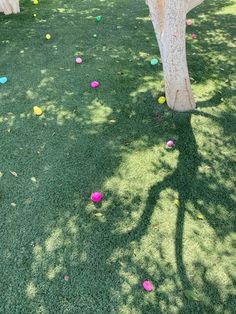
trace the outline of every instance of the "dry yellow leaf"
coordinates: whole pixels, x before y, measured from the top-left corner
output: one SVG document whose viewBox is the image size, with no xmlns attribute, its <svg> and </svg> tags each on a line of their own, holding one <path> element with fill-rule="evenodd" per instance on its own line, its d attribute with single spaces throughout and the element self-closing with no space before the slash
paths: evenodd
<svg viewBox="0 0 236 314">
<path fill-rule="evenodd" d="M 104 214 L 97 212 L 99 213 L 95 213 L 95 216 L 98 217 L 102 217 L 103 215 Z"/>
<path fill-rule="evenodd" d="M 174 203 L 178 208 L 180 204 L 180 202 L 177 198 L 174 202 Z"/>
<path fill-rule="evenodd" d="M 31 181 L 34 183 L 38 182 L 36 181 L 38 180 L 34 177 L 31 177 Z"/>
<path fill-rule="evenodd" d="M 16 177 L 18 176 L 16 172 L 12 171 L 10 171 L 11 174 Z"/>
</svg>

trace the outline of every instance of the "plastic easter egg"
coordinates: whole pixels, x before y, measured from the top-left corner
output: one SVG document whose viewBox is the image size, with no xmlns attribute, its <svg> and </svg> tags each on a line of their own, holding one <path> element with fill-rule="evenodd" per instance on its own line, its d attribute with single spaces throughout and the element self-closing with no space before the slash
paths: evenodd
<svg viewBox="0 0 236 314">
<path fill-rule="evenodd" d="M 158 103 L 160 104 L 164 104 L 166 102 L 166 98 L 163 96 L 162 96 L 158 98 Z"/>
<path fill-rule="evenodd" d="M 5 84 L 7 81 L 8 80 L 7 77 L 0 77 L 0 84 Z"/>
<path fill-rule="evenodd" d="M 166 144 L 167 149 L 168 148 L 172 148 L 174 145 L 174 141 L 172 140 L 168 140 Z"/>
<path fill-rule="evenodd" d="M 97 38 L 97 34 L 93 34 L 93 37 L 96 38 Z"/>
<path fill-rule="evenodd" d="M 96 19 L 97 22 L 101 21 L 102 17 L 101 16 L 97 16 Z"/>
<path fill-rule="evenodd" d="M 196 216 L 197 219 L 202 220 L 204 219 L 204 216 L 200 213 L 199 212 Z"/>
<path fill-rule="evenodd" d="M 151 282 L 148 280 L 144 280 L 146 281 L 143 281 L 142 285 L 144 290 L 150 292 L 153 290 L 153 286 Z"/>
<path fill-rule="evenodd" d="M 157 65 L 158 64 L 158 60 L 155 58 L 154 58 L 150 61 L 151 65 Z"/>
<path fill-rule="evenodd" d="M 47 33 L 45 36 L 46 39 L 49 40 L 51 39 L 51 34 Z"/>
<path fill-rule="evenodd" d="M 42 115 L 43 112 L 41 108 L 37 106 L 34 106 L 33 109 L 34 114 L 38 116 Z"/>
<path fill-rule="evenodd" d="M 33 4 L 36 5 L 38 4 L 38 0 L 33 0 Z"/>
<path fill-rule="evenodd" d="M 33 17 L 36 17 L 38 15 L 35 13 L 34 12 Z"/>
<path fill-rule="evenodd" d="M 196 39 L 197 37 L 198 36 L 194 33 L 191 34 L 192 39 Z"/>
<path fill-rule="evenodd" d="M 93 192 L 91 195 L 90 199 L 94 202 L 97 203 L 101 201 L 102 200 L 102 196 L 100 192 Z"/>
<path fill-rule="evenodd" d="M 93 81 L 90 83 L 90 87 L 94 88 L 98 88 L 100 85 L 101 84 L 97 81 Z"/>
<path fill-rule="evenodd" d="M 78 57 L 77 56 L 75 60 L 76 64 L 81 64 L 82 62 L 82 58 Z"/>
<path fill-rule="evenodd" d="M 186 22 L 187 26 L 192 26 L 193 23 L 191 19 L 187 19 Z"/>
</svg>

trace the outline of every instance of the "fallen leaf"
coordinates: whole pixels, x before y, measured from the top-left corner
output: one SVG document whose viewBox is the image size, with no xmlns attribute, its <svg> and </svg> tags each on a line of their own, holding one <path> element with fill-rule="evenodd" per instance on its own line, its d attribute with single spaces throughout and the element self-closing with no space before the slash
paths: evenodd
<svg viewBox="0 0 236 314">
<path fill-rule="evenodd" d="M 98 217 L 102 217 L 103 215 L 104 214 L 97 212 L 99 213 L 95 213 L 95 216 Z"/>
<path fill-rule="evenodd" d="M 16 172 L 12 171 L 10 171 L 11 174 L 16 177 L 18 176 Z"/>
<path fill-rule="evenodd" d="M 180 202 L 177 198 L 174 202 L 174 203 L 178 208 L 180 204 Z"/>
<path fill-rule="evenodd" d="M 36 183 L 37 181 L 35 177 L 32 177 L 31 180 L 33 183 Z"/>
<path fill-rule="evenodd" d="M 199 297 L 197 295 L 195 291 L 191 290 L 185 290 L 184 293 L 185 297 L 190 300 L 195 301 L 199 301 Z"/>
<path fill-rule="evenodd" d="M 12 208 L 13 207 L 16 207 L 16 204 L 15 203 L 11 203 Z"/>
</svg>

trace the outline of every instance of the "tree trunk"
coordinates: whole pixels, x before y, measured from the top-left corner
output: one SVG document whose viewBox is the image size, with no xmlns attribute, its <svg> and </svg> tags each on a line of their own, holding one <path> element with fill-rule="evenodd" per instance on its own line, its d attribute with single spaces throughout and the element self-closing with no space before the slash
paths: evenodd
<svg viewBox="0 0 236 314">
<path fill-rule="evenodd" d="M 20 12 L 19 0 L 0 0 L 0 12 L 2 12 L 6 15 L 12 14 L 13 13 L 15 14 Z"/>
<path fill-rule="evenodd" d="M 186 46 L 185 42 L 186 26 L 186 13 L 202 2 L 204 0 L 146 0 L 146 2 L 149 7 L 150 15 L 153 25 L 159 46 L 163 65 L 165 88 L 165 92 L 168 106 L 174 110 L 179 111 L 186 111 L 194 109 L 196 105 L 192 93 L 188 70 L 186 56 Z"/>
</svg>

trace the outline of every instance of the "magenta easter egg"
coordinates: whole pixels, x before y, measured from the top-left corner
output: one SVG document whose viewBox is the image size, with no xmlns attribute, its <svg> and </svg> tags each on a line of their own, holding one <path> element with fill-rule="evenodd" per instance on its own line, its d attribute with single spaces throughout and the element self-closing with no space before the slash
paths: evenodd
<svg viewBox="0 0 236 314">
<path fill-rule="evenodd" d="M 193 38 L 191 39 L 196 39 L 197 37 L 198 36 L 194 33 L 192 33 L 191 37 Z"/>
<path fill-rule="evenodd" d="M 92 196 L 90 197 L 93 202 L 97 203 L 101 201 L 102 197 L 102 196 L 100 192 L 94 192 L 90 195 Z"/>
<path fill-rule="evenodd" d="M 174 145 L 174 141 L 172 140 L 168 140 L 166 144 L 167 149 L 168 148 L 172 148 Z"/>
<path fill-rule="evenodd" d="M 151 282 L 148 280 L 144 280 L 146 281 L 143 281 L 142 285 L 144 290 L 150 292 L 153 290 L 153 286 Z"/>
<path fill-rule="evenodd" d="M 101 85 L 100 84 L 98 81 L 94 81 L 90 83 L 90 86 L 93 88 L 97 88 Z"/>
<path fill-rule="evenodd" d="M 82 63 L 82 59 L 79 57 L 78 56 L 75 60 L 76 64 L 81 64 Z"/>
</svg>

